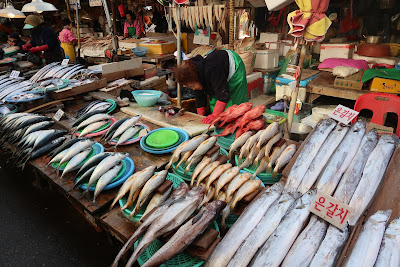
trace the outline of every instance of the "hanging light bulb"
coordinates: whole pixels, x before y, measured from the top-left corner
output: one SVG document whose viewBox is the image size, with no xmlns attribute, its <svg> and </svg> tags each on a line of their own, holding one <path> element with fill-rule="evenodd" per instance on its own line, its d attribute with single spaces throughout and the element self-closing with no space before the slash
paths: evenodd
<svg viewBox="0 0 400 267">
<path fill-rule="evenodd" d="M 45 2 L 41 0 L 32 0 L 32 2 L 24 5 L 22 9 L 22 12 L 35 12 L 52 11 L 56 11 L 58 10 L 53 4 Z"/>
<path fill-rule="evenodd" d="M 9 3 L 7 3 L 5 8 L 0 10 L 0 17 L 13 18 L 25 18 L 26 16 L 20 11 L 14 8 L 14 7 L 10 1 Z"/>
</svg>

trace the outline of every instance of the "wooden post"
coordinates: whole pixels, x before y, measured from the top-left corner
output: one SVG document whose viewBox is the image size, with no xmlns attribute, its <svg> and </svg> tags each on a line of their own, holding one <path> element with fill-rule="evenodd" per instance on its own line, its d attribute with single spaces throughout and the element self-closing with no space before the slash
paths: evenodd
<svg viewBox="0 0 400 267">
<path fill-rule="evenodd" d="M 70 1 L 66 0 L 65 1 L 66 4 L 68 17 L 71 22 L 73 22 L 70 9 L 69 2 Z"/>
<path fill-rule="evenodd" d="M 234 50 L 234 28 L 235 18 L 234 20 L 235 9 L 234 0 L 230 0 L 229 3 L 229 48 L 230 50 Z"/>
<path fill-rule="evenodd" d="M 177 23 L 176 27 L 177 29 L 177 36 L 176 34 L 177 42 L 177 65 L 179 66 L 181 63 L 181 8 L 179 4 L 176 5 Z M 181 86 L 178 82 L 177 85 L 177 104 L 178 108 L 181 108 L 181 94 L 182 96 L 181 90 Z"/>
</svg>

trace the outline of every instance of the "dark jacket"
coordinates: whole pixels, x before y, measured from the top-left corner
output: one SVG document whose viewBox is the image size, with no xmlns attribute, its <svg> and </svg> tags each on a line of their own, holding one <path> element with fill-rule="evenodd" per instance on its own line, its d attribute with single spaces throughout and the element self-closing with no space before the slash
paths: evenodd
<svg viewBox="0 0 400 267">
<path fill-rule="evenodd" d="M 26 53 L 25 49 L 24 51 L 22 47 L 24 44 L 25 46 L 25 42 L 21 39 L 20 38 L 18 39 L 14 42 L 14 45 L 19 47 L 19 48 L 18 52 L 21 53 Z"/>
<path fill-rule="evenodd" d="M 197 108 L 207 106 L 207 96 L 212 97 L 216 97 L 216 99 L 227 104 L 230 99 L 230 92 L 228 84 L 229 68 L 229 59 L 228 52 L 224 50 L 219 50 L 211 53 L 205 58 L 199 55 L 190 60 L 194 63 L 198 70 L 198 75 L 201 83 L 203 87 L 203 90 L 193 90 L 196 98 L 196 104 Z"/>
<path fill-rule="evenodd" d="M 46 51 L 44 51 L 44 56 L 47 64 L 54 62 L 61 62 L 64 58 L 64 53 L 62 49 L 58 40 L 57 35 L 50 27 L 45 24 L 40 24 L 38 27 L 31 30 L 31 42 L 30 42 L 33 47 L 45 45 L 49 45 L 49 49 Z"/>
</svg>

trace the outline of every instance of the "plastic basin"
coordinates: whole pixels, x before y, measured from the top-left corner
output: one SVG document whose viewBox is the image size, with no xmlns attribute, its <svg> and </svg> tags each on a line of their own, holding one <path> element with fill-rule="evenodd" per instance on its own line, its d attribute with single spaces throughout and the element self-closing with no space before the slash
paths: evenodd
<svg viewBox="0 0 400 267">
<path fill-rule="evenodd" d="M 161 91 L 153 90 L 135 90 L 137 91 L 132 91 L 132 94 L 138 104 L 139 105 L 143 107 L 150 107 L 155 105 L 160 97 L 162 93 Z"/>
<path fill-rule="evenodd" d="M 131 49 L 135 56 L 143 57 L 144 56 L 147 54 L 148 48 L 146 47 L 135 47 L 137 48 L 133 48 Z"/>
</svg>

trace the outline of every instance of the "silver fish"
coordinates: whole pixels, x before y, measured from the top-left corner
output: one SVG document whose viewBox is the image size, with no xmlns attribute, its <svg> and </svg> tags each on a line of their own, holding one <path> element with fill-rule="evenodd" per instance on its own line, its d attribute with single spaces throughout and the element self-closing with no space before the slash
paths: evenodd
<svg viewBox="0 0 400 267">
<path fill-rule="evenodd" d="M 101 192 L 111 181 L 111 180 L 115 178 L 121 169 L 122 167 L 122 163 L 119 163 L 109 170 L 102 175 L 99 179 L 96 185 L 93 200 L 94 204 L 97 197 Z"/>
<path fill-rule="evenodd" d="M 84 161 L 92 150 L 93 149 L 89 148 L 85 150 L 74 156 L 68 163 L 63 171 L 63 172 L 60 178 L 61 178 L 68 173 L 76 169 L 76 167 Z"/>
<path fill-rule="evenodd" d="M 343 266 L 346 267 L 358 266 L 369 267 L 373 267 L 377 259 L 379 251 L 385 231 L 385 226 L 390 217 L 392 210 L 387 210 L 385 211 L 378 211 L 370 217 L 364 225 L 354 246 Z"/>
<path fill-rule="evenodd" d="M 78 130 L 96 122 L 106 120 L 112 118 L 112 116 L 108 114 L 95 114 L 84 121 L 75 128 Z"/>
<path fill-rule="evenodd" d="M 231 144 L 228 157 L 231 158 L 233 154 L 236 150 L 238 148 L 245 144 L 249 137 L 253 135 L 253 133 L 254 132 L 250 131 L 243 134 Z"/>
<path fill-rule="evenodd" d="M 144 217 L 155 208 L 168 199 L 171 194 L 172 190 L 172 185 L 169 189 L 162 194 L 157 193 L 155 194 L 154 195 L 147 206 L 142 218 Z"/>
<path fill-rule="evenodd" d="M 374 266 L 377 267 L 396 267 L 400 266 L 400 253 L 399 249 L 400 245 L 400 217 L 397 218 L 390 222 L 390 223 L 385 231 L 382 244 L 379 252 L 378 257 Z"/>
<path fill-rule="evenodd" d="M 58 162 L 65 156 L 68 151 L 68 149 L 66 149 L 62 151 L 58 154 L 51 160 L 50 160 L 46 166 L 46 167 L 52 164 L 53 163 Z"/>
<path fill-rule="evenodd" d="M 117 146 L 123 143 L 124 143 L 136 134 L 142 128 L 139 126 L 135 126 L 127 129 L 121 136 L 118 141 L 116 145 Z"/>
<path fill-rule="evenodd" d="M 76 155 L 82 151 L 83 151 L 92 146 L 95 142 L 94 140 L 84 140 L 74 144 L 69 148 L 67 153 L 61 160 L 59 164 L 60 167 L 63 163 L 68 161 Z"/>
<path fill-rule="evenodd" d="M 277 174 L 279 170 L 285 166 L 292 158 L 294 155 L 296 151 L 296 145 L 294 144 L 290 144 L 292 145 L 287 146 L 280 156 L 278 158 L 276 161 L 274 171 L 273 169 L 272 177 L 276 177 Z"/>
<path fill-rule="evenodd" d="M 111 139 L 115 139 L 117 137 L 121 135 L 129 128 L 133 126 L 139 121 L 142 116 L 143 115 L 140 115 L 133 117 L 123 122 L 117 129 L 113 135 Z"/>
<path fill-rule="evenodd" d="M 201 143 L 198 147 L 193 153 L 188 160 L 189 161 L 198 156 L 202 156 L 203 155 L 214 146 L 217 140 L 217 137 L 213 136 L 209 138 Z"/>
<path fill-rule="evenodd" d="M 91 133 L 96 130 L 108 123 L 108 121 L 106 121 L 102 120 L 102 121 L 95 122 L 85 127 L 79 135 L 79 137 L 81 137 Z"/>
<path fill-rule="evenodd" d="M 353 208 L 354 210 L 350 217 L 349 221 L 349 225 L 354 226 L 358 220 L 367 208 L 371 202 L 377 190 L 383 179 L 387 166 L 395 148 L 396 143 L 392 136 L 386 135 L 382 135 L 375 148 L 370 155 L 364 168 L 362 177 L 350 201 L 349 206 Z"/>
</svg>

